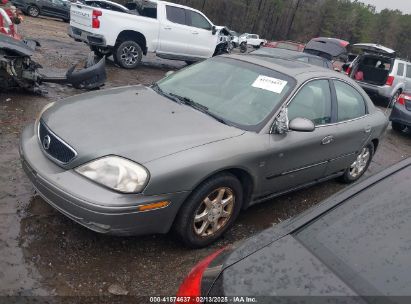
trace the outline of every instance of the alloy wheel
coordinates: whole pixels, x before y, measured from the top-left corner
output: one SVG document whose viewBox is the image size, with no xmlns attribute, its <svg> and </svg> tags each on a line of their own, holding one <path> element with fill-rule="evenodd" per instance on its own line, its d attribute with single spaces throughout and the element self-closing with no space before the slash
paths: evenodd
<svg viewBox="0 0 411 304">
<path fill-rule="evenodd" d="M 194 225 L 194 231 L 197 236 L 204 238 L 212 236 L 218 232 L 227 225 L 234 211 L 235 197 L 233 189 L 222 187 L 215 190 L 204 199 L 195 213 L 193 227 Z"/>
<path fill-rule="evenodd" d="M 37 17 L 39 15 L 39 11 L 37 7 L 31 6 L 28 11 L 29 15 L 33 17 Z"/>
<path fill-rule="evenodd" d="M 129 46 L 123 48 L 121 56 L 121 60 L 127 65 L 133 65 L 137 62 L 139 57 L 139 53 L 137 50 L 134 46 Z"/>
<path fill-rule="evenodd" d="M 356 178 L 363 174 L 363 173 L 367 166 L 371 156 L 370 149 L 367 147 L 365 147 L 354 162 L 350 167 L 350 173 L 351 177 L 355 179 Z"/>
</svg>

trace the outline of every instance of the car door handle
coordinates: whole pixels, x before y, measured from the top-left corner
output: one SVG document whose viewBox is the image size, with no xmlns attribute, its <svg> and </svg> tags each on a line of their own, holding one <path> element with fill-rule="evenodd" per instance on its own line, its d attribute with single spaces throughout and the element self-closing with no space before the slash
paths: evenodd
<svg viewBox="0 0 411 304">
<path fill-rule="evenodd" d="M 173 28 L 169 27 L 164 27 L 165 30 L 171 30 Z"/>
<path fill-rule="evenodd" d="M 334 136 L 329 136 L 325 137 L 322 141 L 322 145 L 327 145 L 332 143 L 333 141 L 334 143 Z"/>
<path fill-rule="evenodd" d="M 198 32 L 192 32 L 193 35 L 198 35 L 200 33 Z"/>
</svg>

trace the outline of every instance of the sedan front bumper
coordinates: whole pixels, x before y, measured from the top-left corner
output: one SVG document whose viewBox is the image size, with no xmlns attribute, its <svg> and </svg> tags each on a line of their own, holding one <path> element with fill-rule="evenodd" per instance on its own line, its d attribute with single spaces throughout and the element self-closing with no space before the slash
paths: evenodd
<svg viewBox="0 0 411 304">
<path fill-rule="evenodd" d="M 97 184 L 81 176 L 73 170 L 65 170 L 53 163 L 43 154 L 34 131 L 34 126 L 30 125 L 24 129 L 20 143 L 20 155 L 23 168 L 40 196 L 50 205 L 68 217 L 80 224 L 96 232 L 115 235 L 140 235 L 162 233 L 167 233 L 170 229 L 179 208 L 189 194 L 185 192 L 153 196 L 146 196 L 142 194 L 123 194 L 112 191 Z M 143 212 L 136 211 L 138 206 L 163 201 L 169 201 L 170 205 L 166 208 Z"/>
</svg>

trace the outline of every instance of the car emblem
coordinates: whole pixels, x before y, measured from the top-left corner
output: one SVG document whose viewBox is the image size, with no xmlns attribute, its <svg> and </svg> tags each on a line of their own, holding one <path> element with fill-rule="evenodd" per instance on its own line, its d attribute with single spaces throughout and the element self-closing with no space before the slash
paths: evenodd
<svg viewBox="0 0 411 304">
<path fill-rule="evenodd" d="M 43 140 L 43 147 L 46 151 L 47 150 L 50 148 L 51 139 L 49 135 L 46 135 Z"/>
</svg>

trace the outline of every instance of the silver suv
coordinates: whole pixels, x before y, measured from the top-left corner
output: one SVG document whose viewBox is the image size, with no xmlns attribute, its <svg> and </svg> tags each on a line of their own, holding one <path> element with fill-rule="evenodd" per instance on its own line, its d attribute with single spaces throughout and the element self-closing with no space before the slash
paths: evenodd
<svg viewBox="0 0 411 304">
<path fill-rule="evenodd" d="M 375 44 L 362 43 L 353 45 L 353 47 L 361 50 L 361 54 L 353 61 L 347 71 L 349 76 L 357 81 L 360 86 L 371 96 L 378 96 L 386 99 L 391 108 L 401 93 L 408 88 L 411 88 L 411 63 L 402 59 L 396 58 L 396 51 L 383 46 Z"/>
</svg>

